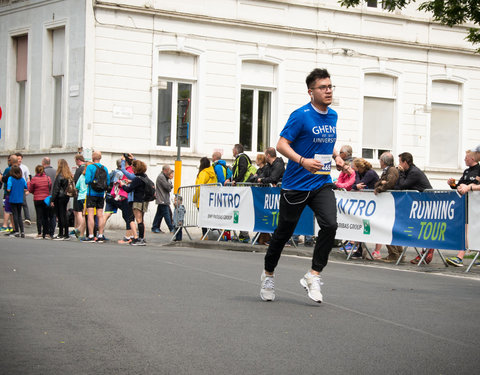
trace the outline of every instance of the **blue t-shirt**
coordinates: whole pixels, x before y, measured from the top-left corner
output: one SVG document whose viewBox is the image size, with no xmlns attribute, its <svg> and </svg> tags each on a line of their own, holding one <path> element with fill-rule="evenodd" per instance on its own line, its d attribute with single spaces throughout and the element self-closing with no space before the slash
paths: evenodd
<svg viewBox="0 0 480 375">
<path fill-rule="evenodd" d="M 24 178 L 17 179 L 11 176 L 8 178 L 7 185 L 7 190 L 9 190 L 10 191 L 9 196 L 9 202 L 12 203 L 23 203 L 23 200 L 25 189 L 27 189 L 27 184 Z"/>
<path fill-rule="evenodd" d="M 319 113 L 310 102 L 291 114 L 280 136 L 292 142 L 290 145 L 294 151 L 305 158 L 315 158 L 320 160 L 324 166 L 317 174 L 313 174 L 301 166 L 295 161 L 289 160 L 287 167 L 282 180 L 282 188 L 292 190 L 308 191 L 315 190 L 328 183 L 332 183 L 330 172 L 333 151 L 336 140 L 336 125 L 338 117 L 337 113 L 329 107 L 326 114 Z"/>
</svg>

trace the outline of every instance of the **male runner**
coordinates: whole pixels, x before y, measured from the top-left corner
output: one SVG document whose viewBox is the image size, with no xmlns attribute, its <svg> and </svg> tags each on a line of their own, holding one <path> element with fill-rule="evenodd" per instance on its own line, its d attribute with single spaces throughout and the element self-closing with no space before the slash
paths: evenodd
<svg viewBox="0 0 480 375">
<path fill-rule="evenodd" d="M 276 149 L 289 159 L 282 183 L 278 226 L 273 235 L 265 257 L 265 269 L 261 279 L 261 298 L 266 301 L 273 301 L 275 297 L 274 286 L 274 272 L 285 244 L 292 235 L 304 208 L 308 205 L 314 213 L 320 227 L 313 255 L 311 270 L 305 274 L 300 283 L 307 291 L 309 297 L 316 302 L 322 302 L 320 273 L 327 264 L 329 254 L 333 246 L 337 227 L 336 204 L 330 172 L 332 157 L 339 167 L 343 168 L 344 162 L 335 149 L 337 113 L 328 106 L 332 103 L 333 89 L 329 73 L 326 69 L 315 69 L 305 78 L 311 101 L 291 114 L 280 136 Z"/>
</svg>

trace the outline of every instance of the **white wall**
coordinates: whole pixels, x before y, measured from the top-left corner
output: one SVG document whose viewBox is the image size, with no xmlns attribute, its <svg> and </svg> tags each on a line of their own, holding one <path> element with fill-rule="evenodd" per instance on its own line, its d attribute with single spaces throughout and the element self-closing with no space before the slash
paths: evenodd
<svg viewBox="0 0 480 375">
<path fill-rule="evenodd" d="M 466 34 L 462 27 L 452 29 L 429 23 L 429 16 L 411 9 L 391 14 L 381 10 L 366 8 L 345 10 L 331 1 L 320 7 L 316 1 L 175 1 L 163 0 L 150 2 L 151 8 L 135 8 L 135 12 L 113 12 L 105 6 L 97 10 L 95 96 L 95 139 L 99 147 L 114 151 L 124 150 L 126 144 L 134 152 L 147 156 L 155 169 L 166 159 L 174 159 L 176 149 L 155 146 L 156 107 L 154 86 L 156 82 L 159 51 L 167 49 L 196 54 L 199 58 L 197 114 L 195 128 L 195 142 L 190 149 L 184 151 L 186 162 L 182 184 L 193 183 L 197 159 L 217 149 L 223 150 L 227 159 L 232 157 L 231 146 L 239 140 L 239 106 L 241 61 L 245 56 L 278 64 L 278 86 L 275 92 L 271 142 L 274 146 L 278 135 L 290 113 L 308 100 L 304 80 L 309 71 L 316 67 L 327 67 L 337 88 L 335 94 L 339 102 L 334 108 L 339 112 L 339 144 L 351 143 L 357 156 L 361 152 L 362 136 L 363 76 L 367 71 L 396 75 L 399 87 L 395 129 L 396 139 L 393 150 L 395 154 L 405 151 L 413 152 L 416 165 L 426 169 L 435 187 L 443 188 L 446 176 L 459 173 L 463 168 L 463 152 L 459 156 L 457 169 L 428 168 L 429 113 L 418 109 L 427 104 L 432 76 L 456 77 L 465 81 L 461 150 L 480 144 L 478 99 L 480 87 L 479 57 L 473 54 L 473 47 L 463 39 Z M 129 119 L 117 119 L 112 114 L 112 105 L 124 106 L 133 113 Z M 125 5 L 135 6 L 139 2 L 123 1 Z M 116 138 L 110 137 L 114 130 Z"/>
<path fill-rule="evenodd" d="M 2 133 L 0 141 L 0 152 L 5 153 L 15 151 L 17 136 L 17 119 L 15 111 L 17 98 L 15 75 L 16 53 L 13 37 L 28 34 L 28 49 L 26 109 L 27 135 L 25 153 L 54 152 L 64 153 L 66 149 L 75 150 L 82 142 L 83 77 L 85 35 L 84 31 L 85 13 L 85 2 L 72 0 L 57 1 L 51 0 L 20 2 L 0 7 L 0 46 L 2 53 L 0 57 L 0 104 L 5 115 L 0 122 Z M 48 31 L 58 27 L 65 27 L 65 60 L 64 96 L 63 105 L 64 109 L 63 124 L 65 128 L 63 143 L 64 147 L 51 151 L 53 122 L 52 107 L 53 85 L 51 77 L 51 46 Z"/>
</svg>

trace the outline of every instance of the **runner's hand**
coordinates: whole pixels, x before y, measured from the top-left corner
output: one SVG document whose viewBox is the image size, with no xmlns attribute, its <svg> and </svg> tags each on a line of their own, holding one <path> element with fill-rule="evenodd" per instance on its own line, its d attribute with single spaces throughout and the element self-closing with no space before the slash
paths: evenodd
<svg viewBox="0 0 480 375">
<path fill-rule="evenodd" d="M 314 173 L 320 170 L 323 166 L 323 165 L 319 160 L 313 159 L 309 159 L 305 158 L 302 160 L 302 164 L 303 168 L 307 169 L 309 172 Z"/>
</svg>

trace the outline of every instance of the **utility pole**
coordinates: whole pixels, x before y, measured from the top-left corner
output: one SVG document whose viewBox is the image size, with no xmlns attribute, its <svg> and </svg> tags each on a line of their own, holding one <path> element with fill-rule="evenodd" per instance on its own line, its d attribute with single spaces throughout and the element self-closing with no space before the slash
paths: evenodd
<svg viewBox="0 0 480 375">
<path fill-rule="evenodd" d="M 181 154 L 181 148 L 182 140 L 185 140 L 186 144 L 188 144 L 189 134 L 189 124 L 187 121 L 187 116 L 190 103 L 190 99 L 178 99 L 177 104 L 177 157 L 175 163 L 174 186 L 174 192 L 176 195 L 181 184 L 181 171 L 182 167 Z"/>
</svg>

